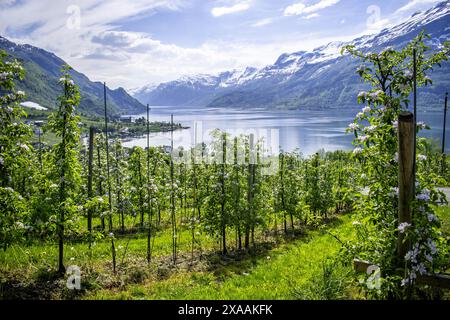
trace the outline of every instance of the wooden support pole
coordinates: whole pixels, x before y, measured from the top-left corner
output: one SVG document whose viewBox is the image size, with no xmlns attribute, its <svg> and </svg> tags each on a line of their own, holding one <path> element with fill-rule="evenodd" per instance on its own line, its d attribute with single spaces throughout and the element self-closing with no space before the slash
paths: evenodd
<svg viewBox="0 0 450 320">
<path fill-rule="evenodd" d="M 426 285 L 439 288 L 446 289 L 450 289 L 450 275 L 448 274 L 431 274 L 429 275 L 418 275 L 416 280 L 416 284 L 421 285 Z"/>
<path fill-rule="evenodd" d="M 415 48 L 413 51 L 413 107 L 414 111 L 413 115 L 414 121 L 414 133 L 413 146 L 414 144 L 413 151 L 413 162 L 414 180 L 417 169 L 416 163 L 417 143 L 417 51 Z M 412 186 L 413 194 L 415 194 L 415 184 L 414 182 Z"/>
<path fill-rule="evenodd" d="M 88 199 L 91 200 L 93 196 L 93 190 L 92 186 L 93 178 L 93 168 L 94 146 L 94 139 L 95 131 L 94 127 L 90 127 L 89 134 L 89 146 L 88 167 L 88 182 L 87 187 L 88 195 Z M 90 208 L 88 212 L 88 230 L 90 235 L 91 235 L 92 229 L 92 209 Z M 91 243 L 91 239 L 90 238 L 89 243 L 90 244 Z"/>
<path fill-rule="evenodd" d="M 425 275 L 417 275 L 417 279 L 414 281 L 418 285 L 425 285 L 438 288 L 446 289 L 450 289 L 450 274 L 427 274 Z M 373 266 L 373 264 L 367 261 L 357 259 L 353 259 L 353 269 L 358 273 L 366 273 L 369 268 Z"/>
<path fill-rule="evenodd" d="M 444 113 L 443 133 L 442 144 L 442 158 L 443 156 L 442 163 L 442 174 L 443 176 L 445 172 L 446 160 L 445 148 L 446 140 L 446 124 L 447 112 L 448 94 L 447 92 L 445 96 Z"/>
<path fill-rule="evenodd" d="M 360 260 L 358 259 L 354 259 L 353 262 L 353 268 L 356 272 L 361 273 L 366 273 L 367 271 L 373 264 L 367 261 Z"/>
<path fill-rule="evenodd" d="M 411 201 L 413 200 L 415 180 L 414 166 L 415 134 L 414 115 L 409 112 L 404 112 L 399 115 L 398 124 L 398 130 L 399 150 L 398 154 L 399 164 L 399 174 L 398 178 L 399 188 L 399 201 L 398 224 L 406 223 L 411 224 L 412 219 L 411 210 Z M 400 265 L 404 266 L 404 259 L 409 247 L 409 243 L 405 241 L 405 233 L 399 232 L 398 239 L 398 248 L 397 252 Z"/>
</svg>

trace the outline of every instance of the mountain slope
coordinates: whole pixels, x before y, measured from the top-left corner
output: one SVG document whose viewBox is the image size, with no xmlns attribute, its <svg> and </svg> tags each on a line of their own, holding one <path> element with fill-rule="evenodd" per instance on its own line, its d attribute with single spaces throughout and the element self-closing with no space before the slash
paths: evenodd
<svg viewBox="0 0 450 320">
<path fill-rule="evenodd" d="M 235 70 L 228 72 L 223 72 L 216 76 L 212 75 L 205 75 L 187 76 L 175 81 L 161 84 L 158 86 L 146 86 L 133 92 L 133 96 L 144 104 L 149 103 L 153 105 L 163 105 L 190 106 L 205 105 L 221 95 L 231 91 L 239 86 L 244 84 L 254 76 L 258 69 L 249 67 L 244 70 Z"/>
<path fill-rule="evenodd" d="M 57 84 L 61 74 L 61 69 L 66 63 L 54 54 L 30 45 L 18 45 L 0 36 L 0 50 L 4 50 L 9 54 L 22 62 L 25 69 L 25 80 L 18 83 L 18 88 L 26 92 L 27 96 L 27 100 L 35 102 L 49 109 L 55 109 L 57 106 L 57 97 L 61 95 L 61 87 Z M 99 82 L 92 82 L 83 74 L 73 70 L 71 73 L 75 82 L 79 85 L 81 94 L 80 109 L 81 112 L 88 115 L 102 115 L 104 111 L 103 92 L 103 84 Z M 127 93 L 124 89 L 120 88 L 113 90 L 107 88 L 107 95 L 108 107 L 112 114 L 133 113 L 144 112 L 145 108 L 141 103 Z"/>
<path fill-rule="evenodd" d="M 224 73 L 216 77 L 207 75 L 196 77 L 197 81 L 193 82 L 191 77 L 163 84 L 139 97 L 142 102 L 160 105 L 192 105 L 216 107 L 238 107 L 249 108 L 260 107 L 286 109 L 315 108 L 324 108 L 354 105 L 357 100 L 357 93 L 365 87 L 354 71 L 361 62 L 351 57 L 341 55 L 340 50 L 344 45 L 351 44 L 364 51 L 380 51 L 384 48 L 391 46 L 398 49 L 403 47 L 424 29 L 432 38 L 428 44 L 435 48 L 441 43 L 450 39 L 450 1 L 445 1 L 425 12 L 415 14 L 405 22 L 394 27 L 386 29 L 375 35 L 364 36 L 349 42 L 333 42 L 309 52 L 302 51 L 294 53 L 281 55 L 275 63 L 259 70 L 254 70 L 245 77 L 245 81 L 228 81 L 227 87 L 221 87 L 219 80 Z M 435 70 L 432 75 L 434 86 L 420 91 L 419 102 L 430 107 L 436 107 L 441 104 L 442 96 L 450 86 L 450 78 L 447 74 L 450 70 L 450 63 L 445 63 L 442 67 Z M 209 85 L 213 79 L 213 85 Z"/>
</svg>

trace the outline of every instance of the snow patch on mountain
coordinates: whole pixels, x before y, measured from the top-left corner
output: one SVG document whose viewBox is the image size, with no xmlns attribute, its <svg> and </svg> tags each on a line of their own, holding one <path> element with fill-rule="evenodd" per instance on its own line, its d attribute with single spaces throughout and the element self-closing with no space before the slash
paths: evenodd
<svg viewBox="0 0 450 320">
<path fill-rule="evenodd" d="M 220 73 L 216 75 L 203 74 L 183 77 L 177 80 L 160 84 L 157 88 L 152 87 L 150 94 L 157 93 L 158 99 L 181 93 L 189 92 L 188 98 L 194 95 L 198 98 L 203 94 L 206 100 L 213 95 L 219 96 L 224 93 L 229 93 L 232 89 L 245 90 L 266 85 L 271 87 L 294 81 L 306 73 L 308 79 L 320 78 L 322 74 L 340 62 L 345 57 L 341 55 L 342 48 L 347 45 L 353 45 L 356 49 L 364 51 L 381 50 L 386 46 L 401 47 L 417 33 L 425 29 L 425 33 L 430 33 L 432 37 L 426 44 L 436 47 L 440 46 L 443 42 L 450 39 L 450 1 L 447 0 L 424 12 L 417 12 L 401 24 L 387 28 L 376 34 L 365 35 L 348 42 L 332 42 L 309 51 L 300 51 L 292 53 L 283 53 L 274 64 L 266 66 L 260 69 L 248 68 Z M 430 25 L 437 20 L 438 24 Z"/>
</svg>

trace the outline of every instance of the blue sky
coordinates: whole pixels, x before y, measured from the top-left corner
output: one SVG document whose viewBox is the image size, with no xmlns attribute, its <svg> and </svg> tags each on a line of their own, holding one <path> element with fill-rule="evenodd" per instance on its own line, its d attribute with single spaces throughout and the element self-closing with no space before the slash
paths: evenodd
<svg viewBox="0 0 450 320">
<path fill-rule="evenodd" d="M 0 0 L 0 34 L 17 42 L 31 44 L 53 52 L 93 80 L 106 81 L 112 87 L 122 86 L 128 89 L 175 79 L 183 75 L 203 73 L 216 73 L 227 70 L 243 68 L 247 66 L 262 67 L 275 61 L 281 53 L 309 50 L 332 41 L 346 41 L 361 35 L 378 32 L 383 28 L 400 23 L 416 11 L 428 9 L 440 0 L 400 0 L 396 1 L 374 0 L 171 0 L 66 0 L 59 1 L 45 0 Z"/>
</svg>

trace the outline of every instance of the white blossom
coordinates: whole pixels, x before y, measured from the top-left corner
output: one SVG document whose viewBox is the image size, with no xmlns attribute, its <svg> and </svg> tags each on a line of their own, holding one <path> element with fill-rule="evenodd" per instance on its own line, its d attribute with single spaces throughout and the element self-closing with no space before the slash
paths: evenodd
<svg viewBox="0 0 450 320">
<path fill-rule="evenodd" d="M 391 188 L 391 193 L 390 191 L 389 196 L 394 197 L 398 197 L 399 193 L 399 189 L 398 187 L 395 187 Z"/>
<path fill-rule="evenodd" d="M 354 155 L 358 155 L 362 153 L 363 149 L 359 147 L 358 147 L 354 149 L 353 153 Z"/>
<path fill-rule="evenodd" d="M 25 225 L 21 222 L 17 221 L 19 222 L 16 222 L 16 226 L 20 229 L 25 229 Z"/>
<path fill-rule="evenodd" d="M 427 159 L 428 158 L 424 155 L 419 155 L 418 158 L 419 161 L 426 161 Z"/>
<path fill-rule="evenodd" d="M 427 239 L 427 245 L 430 249 L 432 253 L 432 254 L 436 254 L 437 252 L 437 250 L 435 242 L 430 239 Z"/>
<path fill-rule="evenodd" d="M 411 227 L 411 224 L 406 222 L 403 222 L 405 223 L 401 223 L 398 227 L 398 231 L 399 229 L 400 233 L 405 233 L 407 228 Z"/>
<path fill-rule="evenodd" d="M 421 263 L 415 266 L 413 266 L 413 270 L 419 272 L 419 274 L 423 275 L 423 274 L 427 273 L 426 269 L 423 263 Z"/>
<path fill-rule="evenodd" d="M 10 72 L 3 72 L 1 73 L 0 74 L 0 81 L 3 81 L 7 79 L 11 74 Z"/>
<path fill-rule="evenodd" d="M 381 90 L 379 90 L 370 94 L 372 99 L 375 100 L 379 99 L 379 98 L 384 92 Z"/>
<path fill-rule="evenodd" d="M 370 138 L 366 135 L 362 135 L 364 136 L 361 136 L 357 139 L 362 143 L 366 142 L 366 141 Z"/>
<path fill-rule="evenodd" d="M 370 113 L 371 109 L 370 107 L 366 107 L 362 109 L 362 112 L 365 114 Z"/>
<path fill-rule="evenodd" d="M 353 131 L 357 130 L 359 126 L 357 124 L 353 123 L 349 124 L 348 128 Z"/>
<path fill-rule="evenodd" d="M 438 221 L 438 217 L 437 219 L 436 215 L 429 213 L 427 216 L 429 222 L 433 222 Z"/>
<path fill-rule="evenodd" d="M 359 119 L 357 120 L 359 120 L 363 119 L 364 115 L 364 113 L 360 112 L 355 116 Z"/>
<path fill-rule="evenodd" d="M 423 189 L 421 193 L 417 196 L 417 199 L 421 201 L 427 201 L 427 203 L 430 199 L 430 191 L 427 189 Z"/>
<path fill-rule="evenodd" d="M 419 249 L 417 246 L 412 250 L 408 251 L 405 256 L 405 260 L 408 261 L 412 261 L 410 262 L 416 263 L 417 261 L 417 257 L 419 253 Z"/>
<path fill-rule="evenodd" d="M 425 130 L 427 127 L 427 125 L 423 122 L 418 122 L 417 125 L 420 129 Z"/>
</svg>

